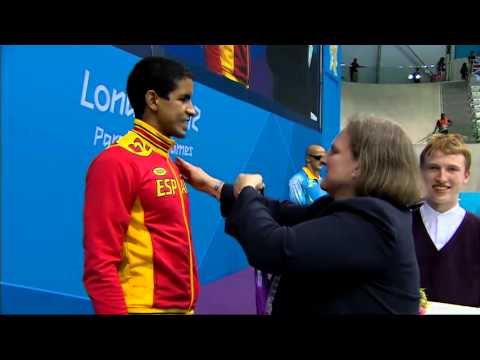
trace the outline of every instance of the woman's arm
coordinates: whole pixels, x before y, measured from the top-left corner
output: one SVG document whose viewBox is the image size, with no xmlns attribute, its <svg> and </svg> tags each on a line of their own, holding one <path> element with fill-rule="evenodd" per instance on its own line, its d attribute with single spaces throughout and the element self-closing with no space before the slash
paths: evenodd
<svg viewBox="0 0 480 360">
<path fill-rule="evenodd" d="M 176 163 L 184 179 L 197 190 L 204 192 L 220 200 L 221 210 L 222 217 L 228 217 L 239 193 L 246 187 L 251 187 L 255 190 L 264 190 L 263 178 L 257 174 L 240 174 L 237 178 L 234 185 L 226 184 L 222 181 L 208 174 L 204 170 L 177 157 Z M 299 206 L 287 201 L 281 202 L 262 197 L 264 205 L 268 208 L 273 218 L 282 225 L 293 225 L 305 220 L 316 214 L 320 208 L 331 201 L 331 199 L 311 207 L 307 207 Z"/>
<path fill-rule="evenodd" d="M 281 226 L 271 215 L 270 211 L 259 194 L 251 188 L 245 188 L 235 202 L 231 212 L 226 221 L 226 231 L 237 239 L 247 256 L 249 263 L 254 267 L 266 272 L 274 273 L 291 272 L 303 273 L 318 272 L 354 272 L 358 274 L 368 272 L 382 271 L 388 264 L 388 259 L 392 249 L 391 245 L 395 237 L 394 232 L 383 231 L 372 222 L 353 212 L 343 211 L 301 222 L 294 226 Z"/>
</svg>

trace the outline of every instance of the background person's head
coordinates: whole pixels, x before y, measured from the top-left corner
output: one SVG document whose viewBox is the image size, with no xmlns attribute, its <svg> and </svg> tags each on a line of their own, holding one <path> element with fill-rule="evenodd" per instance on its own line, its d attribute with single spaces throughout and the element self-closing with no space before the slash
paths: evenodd
<svg viewBox="0 0 480 360">
<path fill-rule="evenodd" d="M 313 172 L 317 174 L 318 174 L 322 165 L 322 160 L 326 153 L 325 149 L 321 146 L 317 144 L 312 144 L 307 147 L 305 157 L 305 163 L 308 168 Z"/>
<path fill-rule="evenodd" d="M 321 186 L 335 198 L 342 198 L 354 196 L 370 196 L 385 199 L 398 205 L 409 206 L 417 202 L 420 198 L 418 164 L 412 143 L 402 128 L 397 124 L 389 120 L 370 115 L 355 114 L 349 119 L 346 128 L 338 135 L 326 157 L 327 174 Z"/>
<path fill-rule="evenodd" d="M 452 208 L 458 204 L 458 195 L 464 185 L 468 183 L 470 175 L 471 157 L 470 151 L 465 144 L 461 135 L 457 134 L 438 134 L 433 136 L 420 155 L 420 164 L 422 176 L 424 184 L 425 199 L 431 207 L 440 212 L 444 212 Z"/>
<path fill-rule="evenodd" d="M 130 103 L 135 113 L 135 117 L 148 123 L 166 136 L 184 137 L 186 132 L 189 118 L 196 113 L 191 100 L 193 92 L 193 86 L 192 75 L 187 68 L 178 62 L 160 57 L 146 57 L 136 64 L 128 77 L 127 86 L 127 92 Z"/>
</svg>

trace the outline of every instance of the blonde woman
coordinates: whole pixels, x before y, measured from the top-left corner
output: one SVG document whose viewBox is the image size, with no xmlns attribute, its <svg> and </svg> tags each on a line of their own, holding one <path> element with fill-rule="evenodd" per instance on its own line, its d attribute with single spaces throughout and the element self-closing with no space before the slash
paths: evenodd
<svg viewBox="0 0 480 360">
<path fill-rule="evenodd" d="M 249 262 L 253 267 L 269 273 L 282 274 L 272 308 L 272 315 L 375 314 L 419 314 L 419 274 L 411 228 L 411 214 L 408 207 L 420 200 L 419 175 L 415 153 L 410 140 L 400 126 L 390 121 L 372 116 L 355 116 L 337 137 L 323 161 L 328 173 L 320 185 L 331 195 L 322 197 L 309 206 L 301 206 L 269 199 L 259 194 L 264 185 L 260 174 L 240 174 L 233 185 L 229 185 L 209 175 L 201 169 L 181 160 L 177 161 L 181 172 L 193 187 L 220 199 L 222 216 L 226 219 L 226 232 L 237 240 L 245 252 Z"/>
</svg>

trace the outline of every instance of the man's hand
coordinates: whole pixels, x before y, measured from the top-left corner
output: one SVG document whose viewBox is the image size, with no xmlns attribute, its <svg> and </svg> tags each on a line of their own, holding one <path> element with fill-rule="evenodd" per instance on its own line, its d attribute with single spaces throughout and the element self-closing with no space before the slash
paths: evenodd
<svg viewBox="0 0 480 360">
<path fill-rule="evenodd" d="M 261 191 L 264 189 L 265 185 L 262 176 L 259 174 L 240 174 L 237 178 L 234 185 L 234 196 L 237 197 L 244 187 L 249 186 L 250 186 L 254 187 L 257 191 Z"/>
</svg>

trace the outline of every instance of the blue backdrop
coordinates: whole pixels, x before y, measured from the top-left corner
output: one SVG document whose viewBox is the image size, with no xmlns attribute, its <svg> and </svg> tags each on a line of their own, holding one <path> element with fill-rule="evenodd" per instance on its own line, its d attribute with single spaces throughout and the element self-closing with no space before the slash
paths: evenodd
<svg viewBox="0 0 480 360">
<path fill-rule="evenodd" d="M 92 159 L 108 145 L 131 128 L 133 113 L 125 93 L 126 79 L 138 57 L 113 46 L 1 46 L 1 102 L 2 178 L 1 309 L 1 313 L 91 313 L 91 306 L 82 283 L 83 250 L 82 245 L 82 216 L 85 173 Z M 179 142 L 173 153 L 203 167 L 217 177 L 231 182 L 239 172 L 259 172 L 264 175 L 268 195 L 279 198 L 287 198 L 287 181 L 302 164 L 306 145 L 319 142 L 328 147 L 339 129 L 340 87 L 338 75 L 328 69 L 324 72 L 322 109 L 324 125 L 322 134 L 197 82 L 193 99 L 201 114 L 192 121 L 186 138 Z M 223 224 L 216 201 L 190 188 L 193 235 L 202 286 L 247 268 L 248 264 L 238 245 L 223 232 Z M 330 46 L 324 46 L 324 69 L 330 66 Z"/>
</svg>

